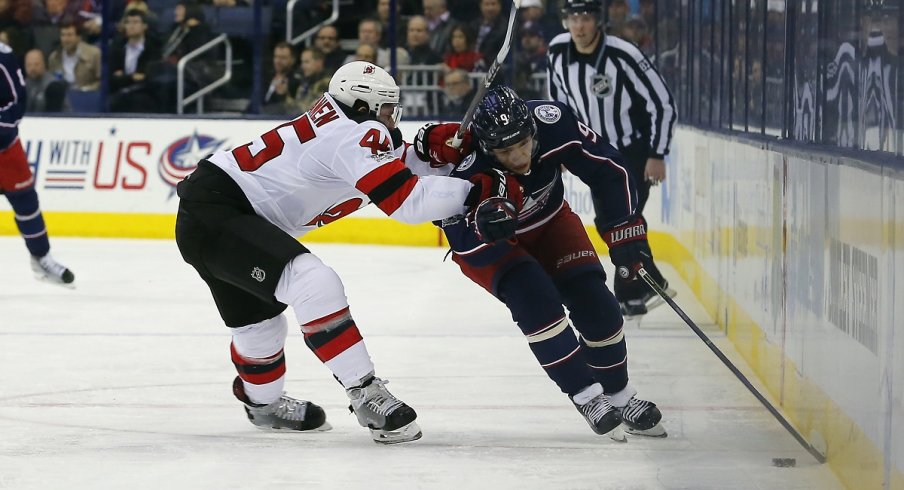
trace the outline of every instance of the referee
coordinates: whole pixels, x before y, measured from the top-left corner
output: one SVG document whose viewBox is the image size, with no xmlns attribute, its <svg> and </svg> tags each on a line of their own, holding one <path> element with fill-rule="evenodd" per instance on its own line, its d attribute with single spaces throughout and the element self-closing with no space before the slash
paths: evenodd
<svg viewBox="0 0 904 490">
<path fill-rule="evenodd" d="M 653 65 L 635 45 L 625 40 L 604 33 L 602 22 L 602 2 L 598 0 L 565 0 L 562 12 L 564 25 L 569 31 L 555 37 L 549 45 L 547 75 L 550 98 L 567 104 L 585 124 L 601 135 L 620 151 L 636 183 L 638 194 L 637 215 L 640 219 L 652 185 L 656 185 L 666 178 L 664 155 L 668 154 L 677 115 L 671 95 L 664 81 Z M 614 292 L 621 305 L 623 314 L 628 318 L 646 313 L 648 309 L 662 302 L 655 293 L 640 280 L 626 281 L 615 275 Z M 615 223 L 601 213 L 601 196 L 593 196 L 596 213 L 595 224 L 600 234 Z M 651 258 L 644 267 L 663 288 L 669 287 Z M 675 291 L 667 290 L 672 297 Z"/>
</svg>

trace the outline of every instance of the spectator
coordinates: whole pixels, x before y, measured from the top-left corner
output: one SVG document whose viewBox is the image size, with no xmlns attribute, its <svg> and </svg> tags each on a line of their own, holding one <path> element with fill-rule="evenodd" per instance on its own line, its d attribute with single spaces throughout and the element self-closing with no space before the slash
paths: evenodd
<svg viewBox="0 0 904 490">
<path fill-rule="evenodd" d="M 158 45 L 162 43 L 161 34 L 159 30 L 159 16 L 155 11 L 151 10 L 145 0 L 131 0 L 127 6 L 127 10 L 136 10 L 141 11 L 144 15 L 144 20 L 148 27 L 145 35 L 149 38 L 153 38 Z M 125 35 L 125 24 L 126 16 L 124 15 L 117 27 L 120 34 Z"/>
<path fill-rule="evenodd" d="M 367 44 L 360 44 L 356 50 L 353 61 L 363 61 L 375 64 L 377 64 L 377 50 L 374 46 Z"/>
<path fill-rule="evenodd" d="M 47 71 L 43 52 L 38 49 L 32 49 L 25 54 L 25 66 L 27 99 L 26 112 L 61 112 L 64 107 L 66 84 L 62 80 L 58 80 Z"/>
<path fill-rule="evenodd" d="M 537 29 L 547 44 L 555 36 L 564 31 L 560 21 L 556 18 L 544 15 L 546 9 L 542 0 L 523 0 L 518 13 L 520 17 L 520 25 L 521 29 Z"/>
<path fill-rule="evenodd" d="M 183 56 L 205 44 L 213 38 L 211 30 L 205 19 L 201 6 L 192 1 L 181 1 L 174 7 L 174 18 L 175 24 L 167 39 L 163 49 L 163 58 L 168 61 L 174 67 Z"/>
<path fill-rule="evenodd" d="M 184 56 L 210 41 L 214 37 L 200 5 L 193 1 L 186 0 L 177 3 L 173 10 L 175 23 L 164 44 L 161 61 L 152 65 L 148 70 L 152 75 L 148 83 L 151 93 L 158 94 L 159 109 L 165 112 L 175 112 L 177 108 L 177 64 Z M 212 52 L 194 60 L 186 66 L 185 87 L 185 94 L 190 94 L 216 77 L 213 73 Z"/>
<path fill-rule="evenodd" d="M 389 44 L 389 31 L 388 27 L 391 25 L 390 20 L 390 0 L 378 0 L 376 12 L 376 18 L 384 28 L 381 36 L 380 47 L 388 48 Z M 396 45 L 401 44 L 405 34 L 404 25 L 401 21 L 400 8 L 401 10 L 401 2 L 396 1 Z"/>
<path fill-rule="evenodd" d="M 477 33 L 476 44 L 477 51 L 481 53 L 483 59 L 488 61 L 494 59 L 503 44 L 507 28 L 506 19 L 501 15 L 502 11 L 501 0 L 481 0 L 480 5 L 481 17 L 473 24 Z"/>
<path fill-rule="evenodd" d="M 9 45 L 17 56 L 21 56 L 32 47 L 30 27 L 32 15 L 32 9 L 31 0 L 0 0 L 0 30 L 6 33 L 7 42 L 4 43 Z"/>
<path fill-rule="evenodd" d="M 377 19 L 364 19 L 359 22 L 358 31 L 358 40 L 360 45 L 368 45 L 373 46 L 376 50 L 376 60 L 374 63 L 388 71 L 390 66 L 390 52 L 389 48 L 380 47 L 380 42 L 382 35 L 382 25 Z M 409 64 L 409 59 L 408 52 L 403 48 L 397 46 L 397 64 Z M 355 55 L 350 55 L 345 62 L 354 61 Z"/>
<path fill-rule="evenodd" d="M 443 55 L 448 47 L 449 40 L 454 23 L 447 6 L 446 0 L 422 0 L 424 16 L 428 23 L 428 27 L 430 35 L 430 48 L 436 53 Z"/>
<path fill-rule="evenodd" d="M 340 47 L 338 30 L 333 25 L 326 25 L 319 30 L 315 38 L 314 45 L 323 53 L 326 73 L 330 75 L 335 72 L 338 68 L 344 64 L 346 55 Z"/>
<path fill-rule="evenodd" d="M 329 90 L 329 84 L 331 75 L 326 72 L 325 65 L 325 56 L 319 49 L 313 48 L 306 48 L 301 55 L 301 67 L 302 79 L 295 97 L 297 111 L 306 112 L 323 94 Z"/>
<path fill-rule="evenodd" d="M 129 9 L 123 17 L 124 34 L 113 40 L 110 53 L 111 69 L 110 89 L 112 93 L 109 108 L 114 112 L 154 112 L 159 102 L 146 85 L 149 64 L 158 61 L 161 57 L 161 48 L 156 39 L 147 36 L 148 27 L 143 10 Z"/>
<path fill-rule="evenodd" d="M 461 69 L 453 69 L 445 74 L 443 81 L 444 87 L 444 96 L 441 114 L 442 118 L 446 120 L 461 120 L 475 94 L 475 90 L 472 85 L 467 72 Z"/>
<path fill-rule="evenodd" d="M 476 36 L 474 31 L 470 26 L 463 24 L 458 24 L 451 30 L 449 50 L 444 57 L 444 64 L 450 69 L 462 69 L 469 72 L 483 67 L 482 55 L 475 48 Z"/>
<path fill-rule="evenodd" d="M 630 14 L 630 7 L 626 0 L 611 0 L 608 4 L 608 8 L 607 33 L 617 36 L 620 36 L 623 28 Z"/>
<path fill-rule="evenodd" d="M 428 23 L 425 17 L 421 16 L 414 16 L 408 21 L 407 34 L 407 43 L 411 64 L 418 65 L 431 65 L 441 63 L 442 59 L 439 54 L 430 49 L 428 27 Z"/>
<path fill-rule="evenodd" d="M 620 37 L 633 43 L 639 47 L 643 53 L 649 56 L 652 54 L 653 48 L 652 38 L 647 25 L 643 18 L 638 16 L 632 16 L 623 25 Z"/>
<path fill-rule="evenodd" d="M 62 78 L 68 83 L 70 88 L 81 90 L 97 90 L 100 84 L 101 62 L 101 53 L 99 49 L 82 41 L 78 28 L 75 24 L 68 23 L 60 26 L 60 47 L 51 53 L 48 63 L 50 71 L 55 75 Z"/>
<path fill-rule="evenodd" d="M 38 0 L 33 3 L 32 21 L 36 24 L 44 24 L 61 25 L 64 21 L 75 22 L 75 19 L 71 12 L 67 12 L 68 0 L 46 0 L 42 1 Z"/>
<path fill-rule="evenodd" d="M 262 112 L 266 114 L 288 114 L 295 111 L 294 102 L 294 95 L 301 84 L 302 75 L 295 70 L 295 49 L 288 43 L 283 41 L 274 45 L 272 63 L 273 67 L 271 80 L 262 98 Z"/>
<path fill-rule="evenodd" d="M 535 24 L 527 28 L 523 28 L 519 34 L 521 49 L 516 52 L 515 57 L 516 68 L 515 73 L 515 84 L 516 91 L 527 99 L 537 99 L 546 98 L 535 87 L 531 80 L 534 74 L 541 73 L 545 75 L 547 46 L 546 42 L 542 35 L 538 25 Z"/>
</svg>

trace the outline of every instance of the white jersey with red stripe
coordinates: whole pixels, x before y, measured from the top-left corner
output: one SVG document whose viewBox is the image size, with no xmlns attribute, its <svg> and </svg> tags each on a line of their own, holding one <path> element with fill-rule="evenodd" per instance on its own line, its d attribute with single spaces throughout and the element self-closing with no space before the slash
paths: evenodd
<svg viewBox="0 0 904 490">
<path fill-rule="evenodd" d="M 393 151 L 389 130 L 375 119 L 359 123 L 348 118 L 329 94 L 325 95 L 306 113 L 265 133 L 244 145 L 215 153 L 207 159 L 228 173 L 241 188 L 257 214 L 296 237 L 348 215 L 372 202 L 391 218 L 408 223 L 418 223 L 438 220 L 465 213 L 464 201 L 473 184 L 465 180 L 435 174 L 425 162 L 421 162 L 404 144 Z"/>
</svg>

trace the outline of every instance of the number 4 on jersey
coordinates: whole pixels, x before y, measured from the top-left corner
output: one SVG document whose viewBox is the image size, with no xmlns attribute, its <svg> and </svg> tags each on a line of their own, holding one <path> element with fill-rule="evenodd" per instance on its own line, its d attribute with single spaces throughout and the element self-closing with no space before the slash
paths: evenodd
<svg viewBox="0 0 904 490">
<path fill-rule="evenodd" d="M 390 139 L 384 135 L 381 141 L 381 132 L 375 129 L 370 129 L 361 140 L 358 144 L 362 147 L 371 149 L 372 154 L 375 155 L 382 152 L 390 151 Z"/>
</svg>

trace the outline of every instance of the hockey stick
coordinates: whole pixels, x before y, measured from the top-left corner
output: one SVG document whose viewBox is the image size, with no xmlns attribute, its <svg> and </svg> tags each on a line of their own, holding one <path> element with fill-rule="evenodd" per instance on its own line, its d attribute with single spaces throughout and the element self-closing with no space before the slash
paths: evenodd
<svg viewBox="0 0 904 490">
<path fill-rule="evenodd" d="M 478 89 L 467 110 L 456 133 L 451 142 L 451 146 L 455 148 L 460 148 L 463 137 L 472 119 L 477 106 L 488 90 L 493 80 L 504 62 L 509 50 L 514 30 L 514 26 L 517 10 L 520 4 L 520 0 L 514 0 L 510 13 L 507 29 L 503 44 L 486 73 L 483 83 L 478 85 Z"/>
<path fill-rule="evenodd" d="M 825 463 L 827 457 L 812 446 L 767 399 L 749 381 L 708 337 L 665 292 L 653 279 L 644 268 L 639 268 L 638 273 L 645 282 L 668 304 L 723 363 L 791 435 L 821 464 Z"/>
</svg>

